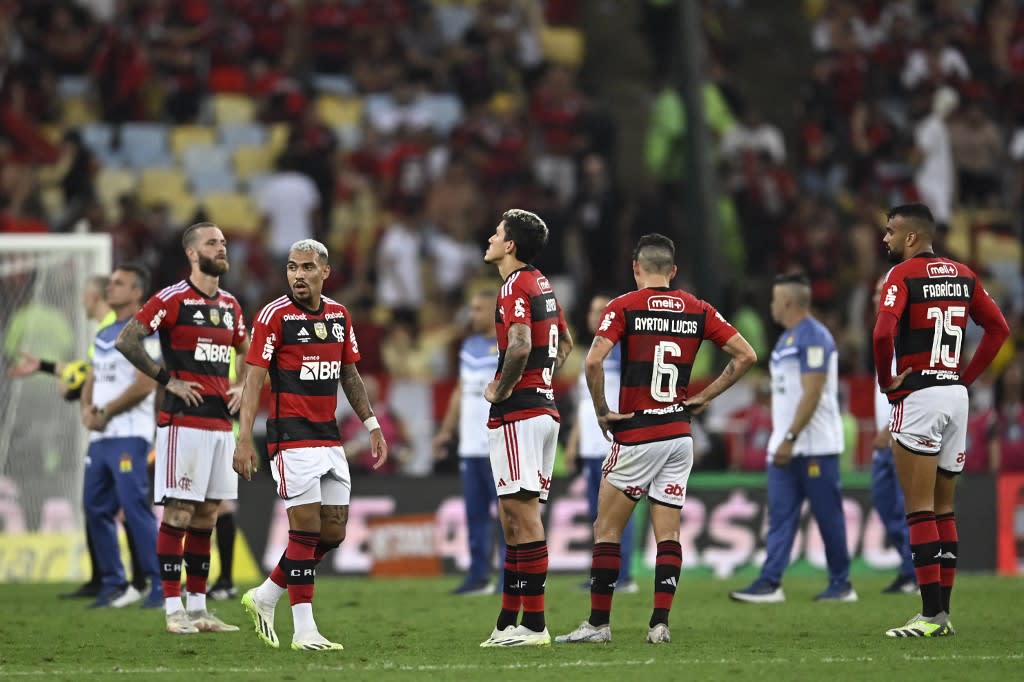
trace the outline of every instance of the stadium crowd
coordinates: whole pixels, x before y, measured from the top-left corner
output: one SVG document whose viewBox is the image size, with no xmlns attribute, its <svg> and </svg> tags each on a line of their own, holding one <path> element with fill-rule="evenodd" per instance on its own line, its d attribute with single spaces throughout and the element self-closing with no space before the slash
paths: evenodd
<svg viewBox="0 0 1024 682">
<path fill-rule="evenodd" d="M 361 343 L 361 373 L 377 377 L 402 453 L 394 465 L 407 473 L 426 474 L 434 465 L 429 446 L 451 389 L 467 294 L 495 283 L 482 260 L 484 244 L 502 210 L 513 205 L 537 212 L 553 227 L 554 242 L 537 264 L 552 280 L 574 328 L 582 329 L 591 295 L 632 288 L 620 254 L 643 231 L 678 232 L 687 122 L 668 72 L 672 17 L 669 2 L 644 2 L 650 98 L 643 158 L 647 176 L 640 191 L 627 191 L 616 141 L 620 125 L 608 104 L 609 89 L 584 79 L 587 4 L 576 0 L 154 0 L 4 0 L 0 2 L 0 232 L 107 232 L 113 236 L 115 263 L 138 259 L 152 268 L 156 287 L 178 280 L 187 264 L 172 257 L 185 226 L 212 219 L 229 235 L 232 268 L 223 281 L 250 314 L 284 283 L 282 261 L 293 241 L 314 236 L 330 247 L 333 269 L 325 288 L 353 310 Z M 720 240 L 728 272 L 742 273 L 716 303 L 765 359 L 769 337 L 766 285 L 776 273 L 802 268 L 811 278 L 814 309 L 839 346 L 849 446 L 845 466 L 864 466 L 870 451 L 872 290 L 884 264 L 880 229 L 888 206 L 921 199 L 943 224 L 942 249 L 977 267 L 1011 324 L 1011 339 L 974 393 L 971 468 L 1024 467 L 1024 439 L 1019 429 L 1024 303 L 1020 209 L 1024 207 L 1024 7 L 1016 1 L 806 0 L 802 15 L 812 57 L 790 118 L 769 121 L 746 73 L 736 26 L 744 20 L 744 0 L 702 2 L 709 66 L 703 95 L 718 167 Z M 704 418 L 704 468 L 763 469 L 767 421 L 762 373 Z M 570 404 L 579 354 L 564 370 L 558 396 Z M 696 383 L 711 379 L 710 353 L 693 368 Z"/>
</svg>

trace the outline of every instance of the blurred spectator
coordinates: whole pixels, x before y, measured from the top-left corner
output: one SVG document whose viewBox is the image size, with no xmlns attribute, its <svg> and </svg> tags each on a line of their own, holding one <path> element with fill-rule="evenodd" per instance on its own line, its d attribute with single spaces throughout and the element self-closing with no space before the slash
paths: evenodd
<svg viewBox="0 0 1024 682">
<path fill-rule="evenodd" d="M 771 407 L 771 390 L 769 377 L 753 378 L 755 400 L 745 407 L 733 413 L 728 421 L 726 434 L 729 468 L 738 471 L 764 471 L 767 465 L 768 453 L 768 443 L 772 430 Z"/>
<path fill-rule="evenodd" d="M 1006 368 L 996 386 L 997 393 L 996 397 L 998 414 L 996 429 L 997 429 L 998 449 L 996 453 L 994 467 L 1001 471 L 1012 472 L 1024 472 L 1024 362 L 1019 358 Z"/>
<path fill-rule="evenodd" d="M 214 24 L 210 5 L 202 0 L 181 0 L 157 6 L 159 14 L 152 19 L 148 53 L 154 68 L 162 83 L 163 107 L 167 115 L 177 124 L 193 122 L 198 115 L 204 88 L 201 73 L 201 59 L 205 53 Z"/>
<path fill-rule="evenodd" d="M 378 245 L 376 257 L 376 302 L 388 308 L 396 320 L 415 322 L 418 318 L 419 309 L 424 300 L 423 280 L 421 271 L 424 246 L 419 215 L 417 210 L 404 210 L 396 214 L 385 230 Z"/>
<path fill-rule="evenodd" d="M 295 154 L 286 152 L 278 158 L 275 171 L 263 184 L 257 199 L 257 205 L 263 215 L 262 232 L 267 250 L 276 265 L 283 265 L 292 244 L 301 239 L 314 238 L 316 234 L 315 226 L 321 202 L 317 188 L 309 177 L 298 170 L 299 160 Z"/>
<path fill-rule="evenodd" d="M 737 162 L 745 155 L 766 155 L 775 163 L 784 163 L 786 159 L 785 145 L 782 134 L 778 127 L 765 121 L 757 107 L 747 105 L 736 124 L 723 135 L 721 143 L 721 154 L 724 158 Z"/>
<path fill-rule="evenodd" d="M 958 104 L 958 97 L 955 91 L 949 88 L 940 88 L 931 98 L 925 93 L 916 95 L 914 102 L 920 117 L 914 129 L 915 148 L 913 154 L 916 168 L 915 181 L 917 191 L 923 202 L 930 207 L 938 225 L 948 225 L 952 215 L 954 187 L 954 170 L 952 152 L 946 120 Z"/>
<path fill-rule="evenodd" d="M 575 156 L 585 149 L 587 141 L 583 135 L 583 118 L 588 104 L 576 85 L 572 71 L 566 67 L 554 65 L 548 68 L 530 99 L 529 120 L 539 129 L 540 151 L 535 160 L 535 174 L 542 184 L 554 188 L 563 205 L 568 202 L 576 192 L 576 169 Z"/>
<path fill-rule="evenodd" d="M 580 299 L 589 301 L 598 290 L 608 285 L 607 274 L 621 268 L 626 263 L 621 258 L 622 252 L 619 239 L 614 236 L 620 232 L 622 200 L 610 174 L 609 164 L 605 158 L 592 153 L 582 159 L 579 191 L 571 208 L 568 224 L 578 245 L 575 261 L 569 265 L 577 274 L 576 280 L 581 283 Z"/>
<path fill-rule="evenodd" d="M 992 385 L 978 381 L 970 388 L 970 413 L 967 426 L 966 456 L 963 472 L 968 473 L 983 473 L 999 470 L 999 433 L 998 414 L 993 404 Z"/>
<path fill-rule="evenodd" d="M 401 50 L 393 33 L 384 27 L 371 30 L 361 48 L 357 49 L 352 70 L 352 77 L 359 91 L 368 94 L 389 92 L 403 76 L 404 70 Z"/>
<path fill-rule="evenodd" d="M 132 4 L 126 1 L 117 3 L 117 12 L 113 21 L 106 26 L 105 33 L 90 67 L 90 74 L 96 85 L 102 119 L 107 122 L 118 123 L 146 118 L 144 90 L 149 74 L 149 64 L 131 16 Z"/>
<path fill-rule="evenodd" d="M 59 182 L 64 204 L 64 215 L 56 222 L 55 231 L 64 232 L 69 230 L 73 224 L 83 216 L 87 208 L 96 201 L 96 193 L 94 183 L 94 176 L 98 169 L 98 165 L 91 151 L 84 143 L 79 132 L 73 129 L 64 134 L 61 146 L 61 156 L 57 164 L 61 170 Z"/>
<path fill-rule="evenodd" d="M 82 74 L 89 64 L 89 53 L 93 47 L 96 36 L 96 27 L 89 13 L 75 2 L 66 1 L 51 3 L 46 7 L 46 3 L 38 3 L 45 7 L 41 8 L 40 47 L 49 66 L 59 75 Z"/>
<path fill-rule="evenodd" d="M 925 46 L 912 51 L 908 57 L 902 73 L 902 81 L 907 90 L 913 90 L 921 86 L 937 87 L 945 84 L 952 85 L 960 81 L 970 79 L 970 70 L 964 56 L 956 47 L 949 44 L 941 31 L 930 31 L 927 37 Z"/>
<path fill-rule="evenodd" d="M 425 212 L 428 220 L 458 240 L 472 239 L 483 225 L 484 215 L 484 201 L 479 184 L 470 169 L 467 159 L 462 156 L 455 156 L 448 163 L 444 173 L 438 181 L 433 184 L 427 195 Z"/>
<path fill-rule="evenodd" d="M 1001 132 L 995 122 L 977 101 L 967 101 L 961 114 L 953 117 L 948 126 L 950 142 L 957 175 L 958 197 L 960 202 L 969 205 L 987 205 L 1001 195 L 1002 173 L 1006 148 Z"/>
</svg>

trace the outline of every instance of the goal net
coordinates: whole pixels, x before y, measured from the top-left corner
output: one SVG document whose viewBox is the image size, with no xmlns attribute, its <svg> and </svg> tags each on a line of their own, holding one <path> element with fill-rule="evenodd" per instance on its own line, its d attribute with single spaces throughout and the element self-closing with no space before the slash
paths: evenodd
<svg viewBox="0 0 1024 682">
<path fill-rule="evenodd" d="M 109 235 L 22 235 L 0 235 L 0 338 L 3 342 L 0 357 L 0 535 L 15 536 L 23 533 L 80 531 L 82 527 L 81 498 L 83 464 L 88 438 L 80 422 L 78 402 L 64 401 L 53 376 L 37 373 L 25 378 L 9 378 L 8 370 L 23 351 L 54 362 L 84 359 L 95 325 L 87 319 L 82 303 L 84 283 L 90 276 L 111 272 L 111 241 Z"/>
</svg>

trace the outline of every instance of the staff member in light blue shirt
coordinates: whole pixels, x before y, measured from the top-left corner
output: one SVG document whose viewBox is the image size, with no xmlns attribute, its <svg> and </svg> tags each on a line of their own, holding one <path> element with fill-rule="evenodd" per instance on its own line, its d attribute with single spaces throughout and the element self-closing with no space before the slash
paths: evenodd
<svg viewBox="0 0 1024 682">
<path fill-rule="evenodd" d="M 464 580 L 451 594 L 468 596 L 494 593 L 494 587 L 490 581 L 494 543 L 495 518 L 491 510 L 498 499 L 490 466 L 487 425 L 490 404 L 483 397 L 484 389 L 497 373 L 498 353 L 494 320 L 494 303 L 497 291 L 482 291 L 471 297 L 469 309 L 471 335 L 464 340 L 459 354 L 459 380 L 451 396 L 445 416 L 434 439 L 435 459 L 447 457 L 447 449 L 457 431 L 459 456 L 471 563 Z M 499 565 L 504 565 L 504 545 L 501 541 L 501 560 Z"/>
<path fill-rule="evenodd" d="M 848 550 L 839 474 L 839 453 L 844 449 L 843 432 L 838 397 L 838 355 L 833 337 L 826 327 L 810 315 L 811 290 L 807 277 L 801 273 L 777 276 L 773 289 L 771 311 L 773 319 L 785 328 L 771 355 L 770 368 L 772 388 L 772 434 L 768 444 L 769 462 L 767 476 L 769 525 L 766 546 L 766 559 L 759 577 L 747 588 L 729 593 L 733 600 L 753 603 L 782 602 L 785 598 L 781 585 L 783 573 L 789 562 L 803 503 L 807 499 L 824 541 L 829 574 L 829 587 L 814 598 L 819 601 L 857 601 L 857 595 L 849 581 L 850 554 Z"/>
</svg>

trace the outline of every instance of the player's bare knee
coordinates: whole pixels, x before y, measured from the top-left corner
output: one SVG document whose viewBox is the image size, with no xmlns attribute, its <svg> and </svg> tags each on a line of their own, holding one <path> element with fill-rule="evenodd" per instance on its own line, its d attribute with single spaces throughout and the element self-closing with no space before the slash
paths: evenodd
<svg viewBox="0 0 1024 682">
<path fill-rule="evenodd" d="M 609 523 L 607 519 L 604 519 L 599 516 L 593 525 L 595 542 L 610 543 L 617 543 L 621 542 L 621 538 L 622 528 L 618 528 L 615 524 Z"/>
<path fill-rule="evenodd" d="M 321 542 L 328 544 L 339 544 L 344 541 L 346 534 L 348 514 L 348 506 L 327 505 L 322 507 L 320 515 L 321 525 Z"/>
<path fill-rule="evenodd" d="M 163 522 L 173 527 L 183 529 L 191 525 L 196 511 L 197 503 L 189 500 L 172 499 L 165 501 L 163 517 L 162 518 Z"/>
</svg>

